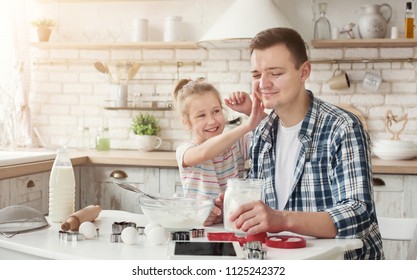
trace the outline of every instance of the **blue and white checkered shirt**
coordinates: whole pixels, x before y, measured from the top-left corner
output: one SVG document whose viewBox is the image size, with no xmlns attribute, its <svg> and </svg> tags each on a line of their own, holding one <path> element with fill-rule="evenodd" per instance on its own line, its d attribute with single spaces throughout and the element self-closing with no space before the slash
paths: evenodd
<svg viewBox="0 0 417 280">
<path fill-rule="evenodd" d="M 295 181 L 286 204 L 284 210 L 313 212 L 324 211 L 329 214 L 337 229 L 336 238 L 360 238 L 363 242 L 363 248 L 346 252 L 345 259 L 384 259 L 381 236 L 378 228 L 371 183 L 372 179 L 370 148 L 370 140 L 359 119 L 353 114 L 314 97 L 311 92 L 307 91 L 311 98 L 310 108 L 302 124 L 298 137 L 302 146 L 298 157 L 294 174 Z M 273 110 L 270 115 L 262 121 L 255 131 L 250 150 L 251 166 L 247 177 L 262 178 L 266 181 L 263 195 L 265 203 L 274 209 L 278 209 L 275 183 L 276 153 L 276 143 L 279 117 Z"/>
</svg>

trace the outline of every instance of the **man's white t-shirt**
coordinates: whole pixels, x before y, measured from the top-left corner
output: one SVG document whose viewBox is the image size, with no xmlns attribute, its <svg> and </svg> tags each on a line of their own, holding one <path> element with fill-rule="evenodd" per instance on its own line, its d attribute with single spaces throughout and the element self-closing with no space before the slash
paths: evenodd
<svg viewBox="0 0 417 280">
<path fill-rule="evenodd" d="M 278 199 L 278 209 L 283 210 L 288 200 L 289 195 L 294 182 L 294 176 L 297 158 L 301 147 L 301 143 L 298 138 L 298 135 L 303 121 L 294 126 L 290 127 L 286 127 L 282 126 L 281 121 L 279 124 L 277 141 L 276 162 L 276 191 Z"/>
</svg>

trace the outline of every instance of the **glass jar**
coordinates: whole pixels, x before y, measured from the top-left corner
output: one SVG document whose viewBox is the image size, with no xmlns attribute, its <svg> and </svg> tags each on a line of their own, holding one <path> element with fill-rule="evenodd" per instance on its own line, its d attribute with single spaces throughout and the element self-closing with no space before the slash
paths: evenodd
<svg viewBox="0 0 417 280">
<path fill-rule="evenodd" d="M 319 9 L 320 17 L 316 20 L 314 30 L 314 39 L 318 39 L 321 40 L 326 39 L 330 39 L 331 37 L 331 28 L 330 23 L 326 16 L 327 7 L 327 3 L 319 3 Z"/>
<path fill-rule="evenodd" d="M 97 133 L 96 142 L 96 150 L 99 151 L 108 151 L 110 150 L 110 146 L 109 129 L 107 128 L 99 128 Z"/>
<path fill-rule="evenodd" d="M 90 148 L 90 131 L 88 127 L 85 127 L 81 126 L 77 128 L 77 134 L 78 132 L 77 139 L 77 148 L 81 150 L 86 150 Z"/>
<path fill-rule="evenodd" d="M 225 192 L 224 201 L 224 216 L 223 218 L 224 228 L 228 231 L 234 232 L 239 235 L 246 235 L 243 231 L 237 229 L 233 223 L 229 221 L 229 217 L 240 205 L 256 200 L 260 200 L 264 181 L 263 179 L 246 179 L 235 178 L 227 180 L 227 187 Z"/>
</svg>

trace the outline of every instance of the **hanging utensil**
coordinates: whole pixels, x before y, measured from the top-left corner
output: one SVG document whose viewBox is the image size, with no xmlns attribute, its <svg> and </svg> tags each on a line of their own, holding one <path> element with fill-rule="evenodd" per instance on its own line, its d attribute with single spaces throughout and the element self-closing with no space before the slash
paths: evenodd
<svg viewBox="0 0 417 280">
<path fill-rule="evenodd" d="M 96 62 L 95 61 L 94 66 L 96 69 L 97 70 L 102 73 L 107 74 L 106 69 L 106 68 L 103 63 L 99 62 Z"/>
<path fill-rule="evenodd" d="M 94 67 L 97 68 L 95 69 L 102 73 L 108 75 L 109 79 L 111 83 L 114 83 L 114 81 L 111 73 L 107 65 L 101 62 L 98 61 L 94 63 Z"/>
<path fill-rule="evenodd" d="M 136 62 L 133 62 L 132 66 L 129 68 L 127 78 L 125 84 L 129 83 L 127 82 L 131 80 L 132 80 L 137 73 L 140 67 L 140 64 Z"/>
<path fill-rule="evenodd" d="M 102 63 L 105 69 L 107 75 L 108 75 L 111 82 L 113 85 L 115 82 L 113 76 L 109 68 L 106 63 Z"/>
</svg>

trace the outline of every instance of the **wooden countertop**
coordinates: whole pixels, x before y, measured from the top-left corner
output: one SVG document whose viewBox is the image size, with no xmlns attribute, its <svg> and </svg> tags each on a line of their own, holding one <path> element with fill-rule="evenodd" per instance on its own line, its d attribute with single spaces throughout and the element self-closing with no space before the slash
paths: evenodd
<svg viewBox="0 0 417 280">
<path fill-rule="evenodd" d="M 84 151 L 70 151 L 70 155 L 73 166 L 92 165 L 118 165 L 133 166 L 152 167 L 173 168 L 177 168 L 177 165 L 175 157 L 175 152 L 162 152 L 158 151 L 148 152 L 141 152 L 134 150 L 113 150 L 106 152 L 99 152 L 95 150 L 88 150 Z M 47 160 L 41 161 L 20 164 L 3 166 L 0 167 L 0 179 L 4 179 L 50 171 L 53 164 L 53 160 Z"/>
<path fill-rule="evenodd" d="M 89 150 L 85 151 L 71 151 L 70 153 L 72 162 L 74 166 L 91 165 L 122 165 L 129 166 L 150 167 L 177 168 L 175 156 L 175 152 L 171 151 L 166 151 L 141 152 L 134 150 L 113 150 L 106 152 L 99 152 L 95 150 Z M 54 160 L 47 160 L 45 161 L 32 162 L 28 163 L 4 166 L 0 167 L 0 179 L 4 179 L 50 171 Z M 400 161 L 387 161 L 374 158 L 372 160 L 374 174 L 400 174 L 417 175 L 417 159 Z"/>
</svg>

